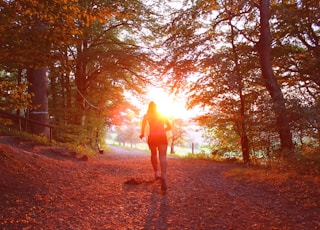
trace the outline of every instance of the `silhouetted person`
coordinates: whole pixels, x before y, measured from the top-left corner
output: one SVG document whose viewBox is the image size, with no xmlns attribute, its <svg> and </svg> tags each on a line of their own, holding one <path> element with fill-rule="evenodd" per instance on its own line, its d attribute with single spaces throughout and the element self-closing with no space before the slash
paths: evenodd
<svg viewBox="0 0 320 230">
<path fill-rule="evenodd" d="M 151 152 L 151 161 L 155 175 L 156 179 L 160 179 L 160 175 L 159 173 L 157 159 L 157 153 L 159 154 L 159 158 L 161 171 L 161 189 L 166 192 L 167 188 L 167 178 L 166 174 L 167 166 L 167 161 L 166 157 L 168 144 L 166 132 L 171 130 L 171 126 L 167 118 L 158 113 L 156 105 L 154 102 L 150 102 L 148 107 L 147 114 L 144 115 L 142 122 L 141 133 L 140 138 L 143 139 L 145 131 L 147 125 L 149 125 L 149 131 L 147 139 L 147 142 Z"/>
</svg>

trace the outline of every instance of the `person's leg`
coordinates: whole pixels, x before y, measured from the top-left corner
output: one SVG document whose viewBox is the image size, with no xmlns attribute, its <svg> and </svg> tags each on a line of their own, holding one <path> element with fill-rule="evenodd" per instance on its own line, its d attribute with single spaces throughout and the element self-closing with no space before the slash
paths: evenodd
<svg viewBox="0 0 320 230">
<path fill-rule="evenodd" d="M 153 145 L 149 145 L 150 150 L 151 154 L 151 161 L 155 176 L 156 179 L 159 178 L 158 171 L 157 153 L 157 147 Z"/>
<path fill-rule="evenodd" d="M 159 158 L 161 170 L 161 174 L 162 182 L 161 186 L 162 190 L 167 190 L 167 177 L 166 173 L 167 169 L 167 157 L 166 159 L 167 151 L 167 145 L 160 145 L 159 148 Z"/>
</svg>

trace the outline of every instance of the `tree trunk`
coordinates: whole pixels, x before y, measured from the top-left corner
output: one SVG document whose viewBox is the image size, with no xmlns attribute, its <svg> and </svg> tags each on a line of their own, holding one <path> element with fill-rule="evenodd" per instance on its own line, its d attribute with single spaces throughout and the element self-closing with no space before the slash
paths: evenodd
<svg viewBox="0 0 320 230">
<path fill-rule="evenodd" d="M 28 91 L 34 93 L 34 97 L 32 98 L 32 102 L 34 109 L 30 110 L 29 115 L 29 119 L 33 120 L 40 123 L 48 125 L 49 121 L 48 110 L 48 84 L 47 77 L 46 72 L 47 74 L 47 68 L 43 67 L 38 69 L 29 69 L 27 75 L 28 81 L 30 84 Z M 28 123 L 30 132 L 38 135 L 43 135 L 49 138 L 50 132 L 49 128 L 44 126 L 32 123 Z"/>
<path fill-rule="evenodd" d="M 260 0 L 260 40 L 258 44 L 258 51 L 260 55 L 260 62 L 261 66 L 262 76 L 264 78 L 266 87 L 271 96 L 273 103 L 274 107 L 274 111 L 276 115 L 276 121 L 280 137 L 281 147 L 281 151 L 287 151 L 293 154 L 293 148 L 292 135 L 290 130 L 289 121 L 287 115 L 287 110 L 285 106 L 285 102 L 284 97 L 276 78 L 275 78 L 272 67 L 271 54 L 271 35 L 269 22 L 270 14 L 270 0 Z"/>
<path fill-rule="evenodd" d="M 229 24 L 231 28 L 231 36 L 232 50 L 234 58 L 235 67 L 235 71 L 238 87 L 238 91 L 240 99 L 240 111 L 241 123 L 240 128 L 241 126 L 240 133 L 241 143 L 242 155 L 244 163 L 248 163 L 250 162 L 249 143 L 246 127 L 245 106 L 245 98 L 243 94 L 243 88 L 242 77 L 240 69 L 240 64 L 238 55 L 238 51 L 237 51 L 234 39 L 235 37 L 234 29 L 232 23 L 231 19 L 230 17 Z"/>
<path fill-rule="evenodd" d="M 174 154 L 175 153 L 174 146 L 174 142 L 172 139 L 172 142 L 170 146 L 170 154 Z"/>
<path fill-rule="evenodd" d="M 175 134 L 174 136 L 175 132 L 175 126 L 174 119 L 171 124 L 171 130 L 172 134 L 171 141 L 170 150 L 170 154 L 174 154 L 175 152 L 174 148 L 175 142 Z"/>
<path fill-rule="evenodd" d="M 86 58 L 84 56 L 85 51 L 87 47 L 87 42 L 83 41 L 82 45 L 77 48 L 78 55 L 77 58 L 76 70 L 75 79 L 77 90 L 77 102 L 80 114 L 79 120 L 81 126 L 85 126 L 86 120 L 86 104 L 84 96 L 85 96 L 86 84 L 87 64 Z"/>
<path fill-rule="evenodd" d="M 22 81 L 22 69 L 20 68 L 18 69 L 17 80 L 17 85 L 20 86 Z M 21 116 L 22 115 L 21 112 L 22 112 L 20 108 L 16 110 L 16 114 L 17 116 Z M 19 130 L 21 130 L 21 126 L 19 124 Z M 21 92 L 18 93 L 21 94 L 23 93 Z M 18 95 L 20 96 L 22 95 Z"/>
</svg>

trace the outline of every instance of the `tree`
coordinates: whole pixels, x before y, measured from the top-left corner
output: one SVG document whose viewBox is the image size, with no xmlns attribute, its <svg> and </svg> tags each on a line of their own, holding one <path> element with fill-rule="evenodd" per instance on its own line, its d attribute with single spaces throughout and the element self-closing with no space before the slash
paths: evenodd
<svg viewBox="0 0 320 230">
<path fill-rule="evenodd" d="M 232 23 L 232 19 L 230 16 L 228 23 L 230 27 L 230 42 L 232 47 L 232 51 L 233 57 L 231 57 L 234 63 L 234 73 L 236 84 L 237 84 L 239 100 L 240 100 L 240 106 L 239 104 L 240 109 L 239 114 L 240 112 L 240 124 L 239 131 L 241 142 L 242 153 L 243 159 L 245 163 L 249 163 L 250 161 L 249 146 L 249 141 L 248 139 L 246 123 L 247 123 L 245 111 L 247 109 L 245 108 L 246 104 L 244 93 L 244 88 L 241 69 L 240 68 L 239 52 L 237 49 L 237 45 L 235 40 L 236 38 L 234 28 Z M 230 13 L 231 15 L 231 10 Z"/>
<path fill-rule="evenodd" d="M 30 83 L 29 91 L 34 94 L 33 105 L 34 111 L 31 109 L 30 118 L 34 120 L 40 121 L 46 124 L 48 123 L 47 83 L 46 66 L 54 60 L 52 53 L 53 47 L 55 47 L 71 38 L 70 31 L 73 31 L 73 16 L 79 12 L 74 5 L 75 1 L 49 1 L 41 2 L 30 0 L 25 1 L 6 1 L 2 2 L 1 13 L 1 25 L 0 30 L 2 35 L 0 42 L 2 52 L 0 59 L 1 66 L 8 71 L 12 72 L 16 69 L 27 69 L 28 79 Z M 46 134 L 46 130 L 41 126 L 34 125 L 31 129 L 34 133 L 41 134 Z"/>
<path fill-rule="evenodd" d="M 169 34 L 165 43 L 170 53 L 165 59 L 166 72 L 173 87 L 188 89 L 190 101 L 189 107 L 201 104 L 207 112 L 208 116 L 220 116 L 224 113 L 217 112 L 230 105 L 226 118 L 233 121 L 234 131 L 238 133 L 241 138 L 241 144 L 245 161 L 248 161 L 249 147 L 248 142 L 250 137 L 246 134 L 251 132 L 250 121 L 255 120 L 249 116 L 255 114 L 256 105 L 251 95 L 264 95 L 263 89 L 259 86 L 265 86 L 271 97 L 261 97 L 267 100 L 262 102 L 267 104 L 271 102 L 273 111 L 270 115 L 275 119 L 274 125 L 278 130 L 281 149 L 293 152 L 293 146 L 288 114 L 290 114 L 286 107 L 286 99 L 283 94 L 284 87 L 282 83 L 281 74 L 277 72 L 277 78 L 273 73 L 272 52 L 275 47 L 271 42 L 276 40 L 271 35 L 271 30 L 277 22 L 278 15 L 273 15 L 272 26 L 269 25 L 270 15 L 269 2 L 261 1 L 259 6 L 253 1 L 240 2 L 225 0 L 212 2 L 198 1 L 185 5 L 175 13 L 171 21 L 166 27 L 165 31 Z M 282 58 L 287 54 L 282 53 Z M 260 67 L 256 64 L 260 62 Z M 235 112 L 230 115 L 230 111 Z M 262 124 L 259 129 L 262 130 Z"/>
<path fill-rule="evenodd" d="M 3 35 L 0 39 L 2 54 L 0 58 L 1 67 L 9 71 L 17 69 L 28 69 L 28 81 L 35 81 L 29 89 L 36 90 L 34 102 L 43 104 L 38 107 L 42 111 L 31 111 L 31 115 L 48 112 L 46 99 L 48 95 L 46 82 L 49 83 L 49 111 L 58 129 L 63 128 L 60 124 L 79 125 L 78 134 L 87 132 L 90 137 L 95 131 L 95 126 L 103 126 L 112 120 L 113 113 L 123 107 L 125 99 L 123 94 L 127 90 L 142 92 L 142 86 L 146 84 L 148 79 L 142 70 L 148 73 L 151 62 L 150 55 L 147 55 L 147 49 L 141 48 L 133 38 L 142 39 L 136 35 L 144 27 L 146 31 L 154 19 L 148 20 L 151 11 L 140 1 L 121 2 L 95 1 L 47 1 L 43 2 L 29 0 L 27 1 L 13 1 L 3 2 L 1 9 L 1 25 L 0 30 Z M 75 132 L 74 126 L 65 132 Z M 48 73 L 50 82 L 48 82 L 46 77 Z M 42 86 L 36 85 L 42 81 Z M 46 67 L 49 71 L 45 74 Z"/>
<path fill-rule="evenodd" d="M 186 133 L 186 132 L 183 128 L 185 125 L 185 121 L 184 123 L 183 119 L 173 119 L 171 123 L 172 129 L 172 134 L 170 140 L 172 141 L 169 141 L 170 145 L 170 153 L 172 154 L 176 153 L 175 152 L 174 148 L 177 142 L 182 139 L 182 138 Z"/>
<path fill-rule="evenodd" d="M 94 18 L 96 14 L 102 17 L 89 23 L 84 23 L 80 14 L 77 20 L 78 29 L 82 32 L 75 36 L 74 43 L 68 45 L 59 50 L 60 54 L 60 60 L 53 66 L 49 68 L 54 71 L 57 66 L 63 71 L 55 75 L 55 91 L 59 88 L 65 96 L 61 106 L 68 104 L 66 108 L 69 112 L 68 118 L 57 110 L 54 115 L 62 122 L 72 125 L 76 124 L 87 130 L 91 130 L 95 126 L 104 126 L 116 121 L 129 106 L 124 96 L 125 91 L 132 91 L 138 93 L 143 92 L 143 87 L 149 80 L 146 72 L 151 71 L 148 66 L 152 65 L 152 61 L 149 56 L 130 36 L 136 35 L 138 40 L 137 30 L 148 23 L 147 14 L 147 10 L 140 1 L 136 1 L 112 3 L 104 1 L 96 1 L 90 5 L 90 1 L 83 1 L 80 6 L 82 12 L 86 12 Z M 136 12 L 141 12 L 141 14 L 136 14 Z"/>
<path fill-rule="evenodd" d="M 32 102 L 34 109 L 31 109 L 28 114 L 28 118 L 34 121 L 40 122 L 42 124 L 49 124 L 48 103 L 48 94 L 46 68 L 42 67 L 37 69 L 31 68 L 28 70 L 27 77 L 29 84 L 28 91 L 33 93 L 34 95 Z M 28 130 L 35 134 L 40 134 L 46 136 L 44 137 L 49 137 L 50 134 L 48 129 L 46 126 L 30 123 L 27 124 L 31 127 Z"/>
<path fill-rule="evenodd" d="M 281 89 L 273 72 L 272 66 L 271 49 L 271 35 L 269 22 L 271 14 L 270 13 L 270 0 L 260 0 L 260 7 L 259 5 L 260 13 L 260 39 L 257 45 L 259 54 L 262 76 L 265 80 L 265 85 L 271 96 L 274 104 L 274 109 L 276 116 L 277 126 L 279 130 L 280 139 L 281 143 L 281 149 L 284 151 L 289 151 L 291 154 L 294 149 L 292 141 L 292 137 L 289 124 L 288 115 L 287 117 L 288 112 L 285 105 L 285 101 Z"/>
<path fill-rule="evenodd" d="M 301 76 L 299 80 L 310 81 L 320 86 L 319 67 L 320 69 L 320 56 L 319 39 L 320 35 L 319 30 L 320 5 L 319 2 L 310 0 L 302 0 L 300 1 L 284 1 L 276 2 L 277 4 L 272 5 L 272 11 L 277 16 L 277 20 L 273 27 L 276 35 L 274 39 L 275 39 L 277 47 L 276 50 L 276 60 L 279 61 L 283 76 L 288 76 L 288 73 L 295 77 Z M 289 55 L 282 55 L 284 51 Z"/>
<path fill-rule="evenodd" d="M 314 137 L 318 135 L 320 131 L 314 132 L 314 130 L 319 130 L 319 96 L 320 91 L 319 78 L 319 69 L 320 57 L 319 52 L 320 48 L 319 39 L 320 38 L 319 27 L 320 7 L 319 2 L 310 0 L 303 0 L 301 1 L 288 1 L 280 2 L 272 5 L 272 11 L 277 17 L 277 21 L 273 24 L 274 35 L 273 54 L 276 73 L 286 87 L 285 96 L 291 100 L 288 103 L 291 109 L 289 119 L 294 130 L 294 139 L 301 143 L 301 135 L 305 136 Z"/>
<path fill-rule="evenodd" d="M 241 60 L 240 57 L 247 61 L 251 59 L 247 52 L 252 46 L 243 43 L 243 37 L 236 31 L 238 23 L 233 21 L 236 14 L 240 19 L 242 12 L 238 11 L 237 7 L 231 3 L 221 5 L 221 14 L 211 21 L 206 19 L 213 16 L 213 11 L 218 6 L 213 3 L 209 5 L 202 1 L 200 1 L 192 7 L 179 14 L 173 21 L 178 28 L 173 36 L 176 39 L 168 39 L 168 44 L 172 49 L 178 51 L 173 53 L 174 57 L 166 57 L 167 60 L 172 60 L 168 65 L 170 74 L 174 75 L 173 82 L 183 82 L 183 78 L 187 79 L 187 77 L 194 78 L 195 73 L 199 76 L 197 81 L 191 82 L 188 87 L 189 91 L 189 107 L 200 105 L 207 108 L 209 112 L 203 117 L 199 117 L 199 121 L 210 128 L 214 126 L 227 127 L 233 127 L 234 131 L 240 136 L 244 162 L 249 162 L 249 141 L 246 132 L 246 107 L 245 94 L 248 94 L 249 90 L 244 88 L 244 79 L 250 70 L 248 64 Z M 214 48 L 214 44 L 219 43 L 223 38 L 228 45 L 221 44 L 220 50 Z M 195 26 L 191 26 L 191 19 L 196 21 Z M 223 26 L 224 33 L 216 32 Z M 208 116 L 214 116 L 209 123 Z M 181 39 L 180 44 L 175 43 Z M 201 27 L 203 32 L 199 33 Z M 235 114 L 230 114 L 231 110 Z M 230 122 L 235 124 L 230 126 Z M 248 20 L 244 18 L 241 20 Z"/>
<path fill-rule="evenodd" d="M 19 81 L 19 73 L 11 73 L 11 76 L 6 75 L 4 72 L 0 72 L 0 105 L 1 109 L 0 112 L 3 111 L 10 113 L 16 112 L 16 115 L 19 115 L 21 110 L 28 109 L 32 109 L 32 100 L 33 94 L 27 92 L 28 85 L 26 81 Z M 0 124 L 10 124 L 13 122 L 9 119 L 2 119 L 0 116 Z"/>
</svg>

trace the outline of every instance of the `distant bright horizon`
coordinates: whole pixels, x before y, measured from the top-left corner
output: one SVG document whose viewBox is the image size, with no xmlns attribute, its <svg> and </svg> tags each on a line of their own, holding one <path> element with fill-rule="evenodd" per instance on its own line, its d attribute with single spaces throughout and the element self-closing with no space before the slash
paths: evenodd
<svg viewBox="0 0 320 230">
<path fill-rule="evenodd" d="M 147 99 L 148 99 L 150 103 L 152 101 L 156 103 L 158 112 L 168 117 L 170 117 L 186 119 L 190 118 L 195 115 L 195 110 L 187 110 L 185 105 L 186 103 L 186 98 L 180 98 L 168 92 L 161 88 L 159 88 L 151 87 L 147 95 Z"/>
<path fill-rule="evenodd" d="M 159 87 L 153 87 L 149 86 L 151 87 L 147 87 L 148 91 L 144 97 L 142 102 L 133 96 L 129 94 L 126 95 L 128 99 L 140 109 L 140 113 L 137 119 L 141 119 L 139 121 L 140 123 L 143 116 L 147 111 L 148 105 L 152 100 L 156 103 L 158 112 L 159 112 L 165 116 L 170 120 L 177 119 L 182 119 L 188 122 L 193 118 L 200 115 L 203 111 L 198 108 L 187 110 L 186 107 L 187 98 L 182 95 L 177 96 L 172 94 L 164 89 Z M 194 143 L 199 143 L 200 145 L 204 143 L 203 136 L 202 138 L 203 133 L 202 129 L 195 123 L 189 122 L 187 127 L 188 131 L 187 136 L 191 136 Z"/>
</svg>

